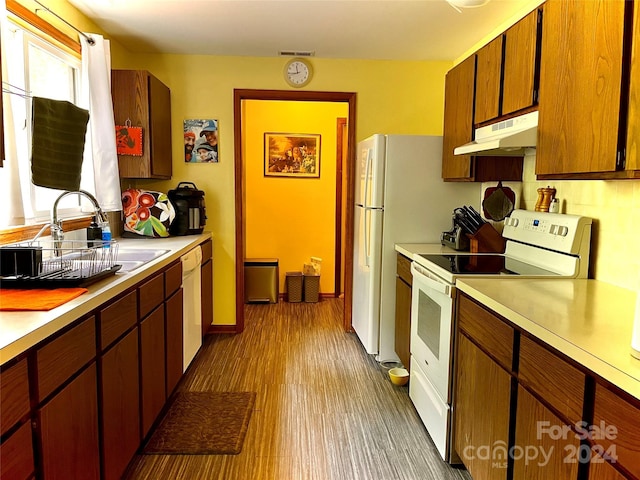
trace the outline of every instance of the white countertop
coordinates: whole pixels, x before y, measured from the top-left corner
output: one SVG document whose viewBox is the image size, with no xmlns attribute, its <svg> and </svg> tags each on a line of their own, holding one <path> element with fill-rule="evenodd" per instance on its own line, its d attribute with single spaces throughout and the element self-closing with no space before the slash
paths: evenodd
<svg viewBox="0 0 640 480">
<path fill-rule="evenodd" d="M 117 238 L 120 247 L 148 249 L 166 249 L 170 252 L 130 272 L 118 272 L 114 275 L 87 287 L 88 292 L 50 311 L 24 311 L 14 312 L 0 311 L 0 366 L 104 303 L 115 296 L 138 283 L 146 277 L 168 265 L 196 246 L 211 238 L 209 231 L 199 235 L 178 236 L 165 238 Z"/>
<path fill-rule="evenodd" d="M 438 244 L 395 244 L 395 250 L 410 259 L 413 259 L 414 254 L 438 254 L 457 253 L 457 251 L 449 247 Z"/>
<path fill-rule="evenodd" d="M 582 280 L 500 279 L 459 279 L 456 284 L 457 288 L 523 329 L 640 400 L 640 361 L 631 356 L 630 348 L 636 297 L 636 292 L 595 280 Z"/>
</svg>

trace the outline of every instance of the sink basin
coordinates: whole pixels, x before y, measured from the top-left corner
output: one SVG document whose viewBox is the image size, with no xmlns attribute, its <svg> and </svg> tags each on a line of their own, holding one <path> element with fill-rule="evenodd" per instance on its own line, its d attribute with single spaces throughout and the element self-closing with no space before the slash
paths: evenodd
<svg viewBox="0 0 640 480">
<path fill-rule="evenodd" d="M 117 255 L 117 263 L 120 264 L 123 262 L 140 262 L 145 263 L 155 259 L 169 252 L 169 250 L 159 249 L 149 249 L 127 248 L 119 247 Z"/>
<path fill-rule="evenodd" d="M 169 250 L 159 249 L 148 249 L 126 248 L 119 247 L 118 251 L 116 264 L 121 265 L 121 272 L 130 272 L 151 261 L 169 252 Z"/>
</svg>

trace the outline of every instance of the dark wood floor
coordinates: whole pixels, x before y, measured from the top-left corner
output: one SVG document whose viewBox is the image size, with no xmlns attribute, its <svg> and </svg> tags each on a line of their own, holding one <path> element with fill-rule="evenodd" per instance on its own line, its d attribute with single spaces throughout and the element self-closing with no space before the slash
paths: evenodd
<svg viewBox="0 0 640 480">
<path fill-rule="evenodd" d="M 256 391 L 257 399 L 242 452 L 238 455 L 199 456 L 137 455 L 129 468 L 127 479 L 287 480 L 470 480 L 465 470 L 448 466 L 439 457 L 408 396 L 408 388 L 391 385 L 386 373 L 363 348 L 354 334 L 345 333 L 341 326 L 343 299 L 326 299 L 318 303 L 284 303 L 246 306 L 245 332 L 239 335 L 219 335 L 208 338 L 178 389 L 197 391 Z"/>
</svg>

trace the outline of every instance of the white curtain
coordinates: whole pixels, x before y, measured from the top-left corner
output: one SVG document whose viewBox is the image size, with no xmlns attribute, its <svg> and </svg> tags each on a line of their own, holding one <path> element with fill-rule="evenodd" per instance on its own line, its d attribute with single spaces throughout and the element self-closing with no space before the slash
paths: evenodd
<svg viewBox="0 0 640 480">
<path fill-rule="evenodd" d="M 110 48 L 109 41 L 104 39 L 101 35 L 91 33 L 85 35 L 95 41 L 91 45 L 86 37 L 80 36 L 82 51 L 82 106 L 90 111 L 90 115 L 85 152 L 85 161 L 93 157 L 94 175 L 96 198 L 104 211 L 118 211 L 122 209 L 117 153 L 116 148 L 115 127 L 112 102 L 110 80 Z"/>
<path fill-rule="evenodd" d="M 11 31 L 7 20 L 5 0 L 0 0 L 0 15 L 2 15 L 0 33 L 2 37 L 1 43 L 2 53 L 2 74 L 4 126 L 5 154 L 4 166 L 0 171 L 0 187 L 4 193 L 2 199 L 9 199 L 9 208 L 0 210 L 0 225 L 4 226 L 11 225 L 19 225 L 25 223 L 25 211 L 23 203 L 18 154 L 16 141 L 18 133 L 24 138 L 26 131 L 23 125 L 26 119 L 22 118 L 21 129 L 16 131 L 16 119 L 13 113 L 16 105 L 20 111 L 25 109 L 24 103 L 29 101 L 27 97 L 22 95 L 20 90 L 11 85 L 21 85 L 22 80 L 18 83 L 17 78 L 9 76 L 9 72 L 16 74 L 16 69 L 10 70 L 7 65 L 12 61 L 8 47 L 10 40 Z M 29 202 L 29 210 L 31 206 Z"/>
</svg>

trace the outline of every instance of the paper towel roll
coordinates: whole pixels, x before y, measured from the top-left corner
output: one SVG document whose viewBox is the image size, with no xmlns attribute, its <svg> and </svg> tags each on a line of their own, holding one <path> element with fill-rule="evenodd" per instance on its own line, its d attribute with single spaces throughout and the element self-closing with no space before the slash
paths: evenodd
<svg viewBox="0 0 640 480">
<path fill-rule="evenodd" d="M 632 336 L 631 343 L 631 354 L 636 358 L 640 359 L 640 291 L 639 289 L 637 296 Z"/>
</svg>

